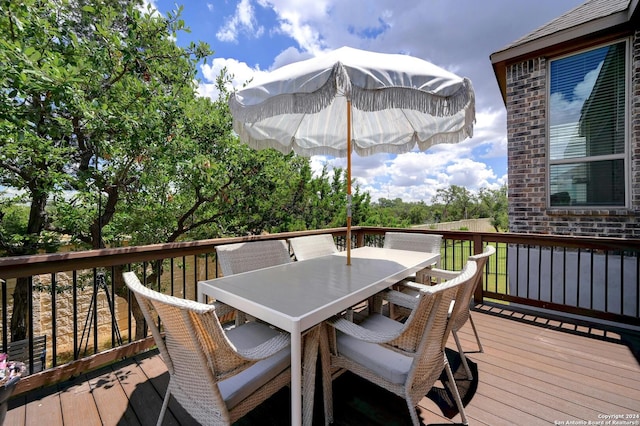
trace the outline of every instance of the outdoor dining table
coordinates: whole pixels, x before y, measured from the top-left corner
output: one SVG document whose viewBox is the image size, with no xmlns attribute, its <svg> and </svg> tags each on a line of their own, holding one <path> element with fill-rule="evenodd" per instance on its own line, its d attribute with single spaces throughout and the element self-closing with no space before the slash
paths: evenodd
<svg viewBox="0 0 640 426">
<path fill-rule="evenodd" d="M 291 419 L 293 425 L 301 425 L 303 410 L 302 393 L 302 341 L 304 333 L 331 317 L 342 312 L 440 260 L 440 254 L 369 247 L 361 247 L 351 251 L 351 265 L 346 264 L 345 252 L 305 260 L 198 282 L 198 300 L 204 303 L 207 296 L 224 303 L 290 333 L 291 337 Z"/>
</svg>

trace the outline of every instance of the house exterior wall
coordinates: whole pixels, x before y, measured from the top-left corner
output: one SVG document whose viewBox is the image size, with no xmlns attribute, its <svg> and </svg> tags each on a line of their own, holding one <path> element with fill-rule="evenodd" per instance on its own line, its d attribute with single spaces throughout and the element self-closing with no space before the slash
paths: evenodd
<svg viewBox="0 0 640 426">
<path fill-rule="evenodd" d="M 507 66 L 506 87 L 506 96 L 508 147 L 508 180 L 509 228 L 510 232 L 567 235 L 602 236 L 628 238 L 640 238 L 640 129 L 640 31 L 636 31 L 631 43 L 632 49 L 631 59 L 632 65 L 631 75 L 629 132 L 630 142 L 628 161 L 629 169 L 628 189 L 629 207 L 610 209 L 557 207 L 549 208 L 547 202 L 548 180 L 547 135 L 546 117 L 547 109 L 547 83 L 548 61 L 543 57 L 527 60 Z"/>
</svg>

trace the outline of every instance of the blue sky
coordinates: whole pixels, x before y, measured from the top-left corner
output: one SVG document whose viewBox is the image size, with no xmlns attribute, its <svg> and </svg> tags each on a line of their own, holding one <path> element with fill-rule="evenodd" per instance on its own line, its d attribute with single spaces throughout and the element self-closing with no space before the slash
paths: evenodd
<svg viewBox="0 0 640 426">
<path fill-rule="evenodd" d="M 191 30 L 190 34 L 180 33 L 176 42 L 182 46 L 195 39 L 207 42 L 215 52 L 205 65 L 199 66 L 200 95 L 216 97 L 214 79 L 224 66 L 234 77 L 234 86 L 239 87 L 254 75 L 343 46 L 389 53 L 405 53 L 422 58 L 472 81 L 476 94 L 476 123 L 473 137 L 455 145 L 437 145 L 424 152 L 412 152 L 400 155 L 379 154 L 367 157 L 354 157 L 352 175 L 360 187 L 370 193 L 374 201 L 380 198 L 401 198 L 407 202 L 424 200 L 428 205 L 438 189 L 454 185 L 463 186 L 474 192 L 482 187 L 494 189 L 506 183 L 507 166 L 506 112 L 492 68 L 489 55 L 582 3 L 584 0 L 538 0 L 534 2 L 518 0 L 374 0 L 189 0 L 184 2 L 183 19 Z M 313 157 L 312 164 L 317 171 L 324 166 L 345 168 L 347 160 L 339 158 Z M 146 0 L 162 14 L 177 8 L 175 0 Z"/>
</svg>

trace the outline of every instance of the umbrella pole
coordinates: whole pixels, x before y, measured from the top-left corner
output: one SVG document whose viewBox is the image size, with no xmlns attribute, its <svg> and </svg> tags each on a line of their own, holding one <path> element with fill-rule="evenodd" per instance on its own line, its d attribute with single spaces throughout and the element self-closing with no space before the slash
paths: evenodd
<svg viewBox="0 0 640 426">
<path fill-rule="evenodd" d="M 351 265 L 351 206 L 352 202 L 351 181 L 351 100 L 347 98 L 347 232 L 346 237 L 347 259 L 347 265 Z"/>
</svg>

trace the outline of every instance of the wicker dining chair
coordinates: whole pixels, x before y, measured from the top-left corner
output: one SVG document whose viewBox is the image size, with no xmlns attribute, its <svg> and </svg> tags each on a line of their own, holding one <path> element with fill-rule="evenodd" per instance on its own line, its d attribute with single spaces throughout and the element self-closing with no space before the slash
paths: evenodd
<svg viewBox="0 0 640 426">
<path fill-rule="evenodd" d="M 443 236 L 439 234 L 429 234 L 402 232 L 396 232 L 390 231 L 385 233 L 384 244 L 384 248 L 414 251 L 432 253 L 440 253 Z M 394 285 L 394 289 L 401 289 L 403 283 L 412 282 L 424 283 L 426 279 L 425 270 L 434 266 L 439 266 L 439 261 L 432 265 L 419 271 L 415 274 L 406 278 Z M 395 306 L 389 303 L 389 313 L 391 317 L 395 317 Z M 376 298 L 373 303 L 377 310 L 381 309 L 381 302 L 379 298 Z"/>
<path fill-rule="evenodd" d="M 443 236 L 439 234 L 427 234 L 403 232 L 386 232 L 384 240 L 384 248 L 394 249 L 415 251 L 431 253 L 440 253 Z M 422 283 L 423 279 L 422 271 L 419 271 L 415 276 L 409 277 L 402 281 L 410 281 Z M 438 266 L 439 262 L 434 265 Z"/>
<path fill-rule="evenodd" d="M 469 321 L 477 341 L 479 352 L 484 352 L 479 336 L 478 332 L 472 317 L 470 307 L 475 290 L 482 282 L 483 276 L 488 259 L 496 252 L 495 248 L 491 245 L 487 245 L 482 253 L 468 257 L 468 261 L 476 262 L 477 270 L 473 280 L 467 283 L 463 290 L 456 299 L 464 309 L 459 309 L 456 315 L 452 315 L 452 333 L 468 378 L 472 380 L 472 373 L 468 365 L 465 354 L 462 348 L 457 332 Z M 461 273 L 460 271 L 451 271 L 437 268 L 433 268 L 427 271 L 427 280 L 433 279 L 437 281 L 448 280 L 453 279 Z M 405 293 L 417 294 L 416 290 L 406 287 L 402 290 Z"/>
<path fill-rule="evenodd" d="M 301 261 L 321 256 L 330 255 L 338 252 L 332 235 L 328 234 L 322 234 L 318 235 L 313 235 L 290 238 L 289 243 L 297 260 Z"/>
<path fill-rule="evenodd" d="M 293 262 L 287 245 L 284 240 L 262 240 L 222 245 L 216 247 L 217 259 L 223 276 L 227 276 L 288 263 Z M 246 322 L 246 314 L 238 311 L 236 314 L 236 325 Z"/>
<path fill-rule="evenodd" d="M 123 276 L 127 286 L 134 293 L 169 373 L 169 382 L 157 424 L 162 424 L 171 394 L 197 422 L 204 425 L 228 425 L 239 419 L 279 390 L 290 383 L 290 336 L 261 323 L 253 322 L 225 331 L 218 320 L 218 311 L 227 307 L 221 304 L 204 304 L 163 294 L 143 286 L 133 272 L 125 272 Z M 157 323 L 161 321 L 162 331 Z"/>
<path fill-rule="evenodd" d="M 325 394 L 325 420 L 332 422 L 333 414 L 331 376 L 333 371 L 348 370 L 405 399 L 414 425 L 421 425 L 415 407 L 441 376 L 442 371 L 446 370 L 447 378 L 446 383 L 453 395 L 463 423 L 468 424 L 465 412 L 445 351 L 445 346 L 452 324 L 449 320 L 449 306 L 466 284 L 473 279 L 477 268 L 475 262 L 467 262 L 466 266 L 456 278 L 435 286 L 417 285 L 418 294 L 417 298 L 394 290 L 385 291 L 386 296 L 393 303 L 411 308 L 411 313 L 404 323 L 399 322 L 380 314 L 372 314 L 358 325 L 337 316 L 327 321 L 323 333 L 329 334 L 320 340 L 323 369 L 323 386 Z"/>
<path fill-rule="evenodd" d="M 416 251 L 425 252 L 434 252 L 439 253 L 443 237 L 441 234 L 428 234 L 404 232 L 385 232 L 384 247 L 385 248 Z"/>
<path fill-rule="evenodd" d="M 278 265 L 291 262 L 292 260 L 285 240 L 261 240 L 223 245 L 216 247 L 217 258 L 223 275 L 226 276 Z"/>
</svg>

